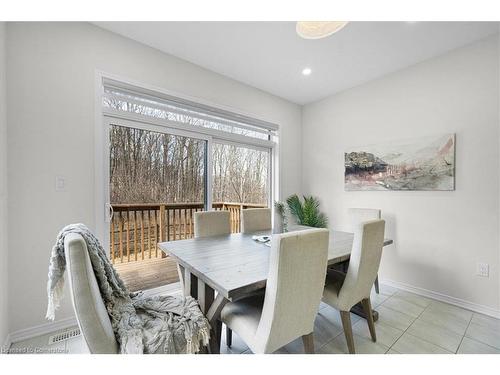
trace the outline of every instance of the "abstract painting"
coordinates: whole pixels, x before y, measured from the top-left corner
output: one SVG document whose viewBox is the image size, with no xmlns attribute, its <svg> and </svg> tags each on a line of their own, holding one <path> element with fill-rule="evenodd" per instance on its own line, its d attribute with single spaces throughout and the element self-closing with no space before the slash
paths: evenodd
<svg viewBox="0 0 500 375">
<path fill-rule="evenodd" d="M 445 134 L 436 136 L 407 140 L 354 148 L 349 150 L 345 154 L 345 191 L 386 190 L 455 190 L 455 134 Z"/>
</svg>

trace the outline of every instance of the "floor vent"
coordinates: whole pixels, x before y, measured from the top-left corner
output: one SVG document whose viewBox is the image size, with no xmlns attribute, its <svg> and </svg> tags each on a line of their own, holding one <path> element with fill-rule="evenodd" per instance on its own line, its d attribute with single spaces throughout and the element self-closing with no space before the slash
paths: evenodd
<svg viewBox="0 0 500 375">
<path fill-rule="evenodd" d="M 64 330 L 49 337 L 49 341 L 48 343 L 49 345 L 57 343 L 71 339 L 77 337 L 81 335 L 80 329 L 77 327 L 78 328 L 73 328 Z"/>
</svg>

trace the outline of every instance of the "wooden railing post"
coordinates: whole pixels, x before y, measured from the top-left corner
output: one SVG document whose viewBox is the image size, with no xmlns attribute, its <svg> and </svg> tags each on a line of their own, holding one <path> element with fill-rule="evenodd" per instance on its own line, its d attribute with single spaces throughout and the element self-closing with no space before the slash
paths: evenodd
<svg viewBox="0 0 500 375">
<path fill-rule="evenodd" d="M 167 216 L 167 236 L 166 240 L 169 241 L 170 241 L 170 210 L 167 210 L 166 214 Z"/>
<path fill-rule="evenodd" d="M 164 242 L 165 240 L 165 227 L 164 223 L 165 215 L 165 205 L 163 204 L 160 205 L 159 216 L 159 242 Z M 161 255 L 162 258 L 166 257 L 165 253 L 162 250 Z"/>
</svg>

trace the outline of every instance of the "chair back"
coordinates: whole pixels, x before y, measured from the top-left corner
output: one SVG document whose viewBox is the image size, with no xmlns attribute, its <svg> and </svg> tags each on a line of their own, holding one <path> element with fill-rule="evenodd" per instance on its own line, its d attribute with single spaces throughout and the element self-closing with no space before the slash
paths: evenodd
<svg viewBox="0 0 500 375">
<path fill-rule="evenodd" d="M 272 229 L 271 212 L 271 208 L 253 208 L 249 209 L 243 209 L 241 212 L 241 233 L 252 233 L 260 231 L 270 230 Z"/>
<path fill-rule="evenodd" d="M 347 310 L 363 299 L 369 298 L 371 290 L 378 273 L 382 253 L 384 238 L 385 224 L 384 220 L 378 219 L 360 223 L 355 228 L 353 244 L 347 273 L 344 281 L 339 293 L 339 301 L 343 308 Z"/>
<path fill-rule="evenodd" d="M 64 244 L 67 269 L 71 294 L 71 298 L 79 327 L 83 337 L 91 353 L 102 354 L 116 354 L 119 347 L 115 337 L 107 310 L 103 302 L 88 252 L 86 243 L 81 235 L 74 233 L 70 233 L 65 238 Z"/>
<path fill-rule="evenodd" d="M 256 333 L 256 339 L 262 352 L 269 353 L 274 351 L 301 336 L 313 332 L 314 321 L 318 311 L 325 281 L 328 253 L 329 231 L 325 229 L 310 229 L 301 231 L 273 235 L 270 254 L 269 269 L 262 315 Z"/>
<path fill-rule="evenodd" d="M 356 227 L 357 227 L 359 223 L 365 222 L 370 220 L 381 219 L 381 209 L 361 208 L 349 208 L 348 211 L 351 223 L 351 230 L 354 231 Z"/>
<path fill-rule="evenodd" d="M 194 234 L 195 238 L 197 238 L 213 236 L 229 234 L 231 233 L 230 213 L 229 211 L 204 211 L 194 213 Z"/>
</svg>

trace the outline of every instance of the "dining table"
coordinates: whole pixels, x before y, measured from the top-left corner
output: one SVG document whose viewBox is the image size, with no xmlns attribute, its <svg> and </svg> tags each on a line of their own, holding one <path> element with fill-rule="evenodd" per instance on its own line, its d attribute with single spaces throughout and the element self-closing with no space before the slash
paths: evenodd
<svg viewBox="0 0 500 375">
<path fill-rule="evenodd" d="M 212 328 L 210 344 L 208 349 L 210 353 L 219 353 L 222 324 L 220 320 L 220 314 L 224 306 L 229 302 L 242 298 L 265 288 L 268 276 L 270 252 L 269 242 L 265 243 L 256 240 L 256 236 L 272 236 L 272 230 L 248 234 L 238 233 L 180 240 L 159 243 L 158 247 L 167 255 L 173 258 L 178 264 L 180 283 L 183 288 L 184 295 L 190 295 L 198 301 L 201 310 L 206 316 Z M 330 230 L 328 252 L 328 267 L 348 262 L 352 249 L 354 234 L 342 231 Z M 363 309 L 357 305 L 350 311 L 364 317 Z M 290 227 L 289 232 L 312 228 L 297 225 Z M 384 238 L 384 247 L 394 243 L 390 238 Z M 374 320 L 378 320 L 378 312 L 373 310 Z"/>
</svg>

